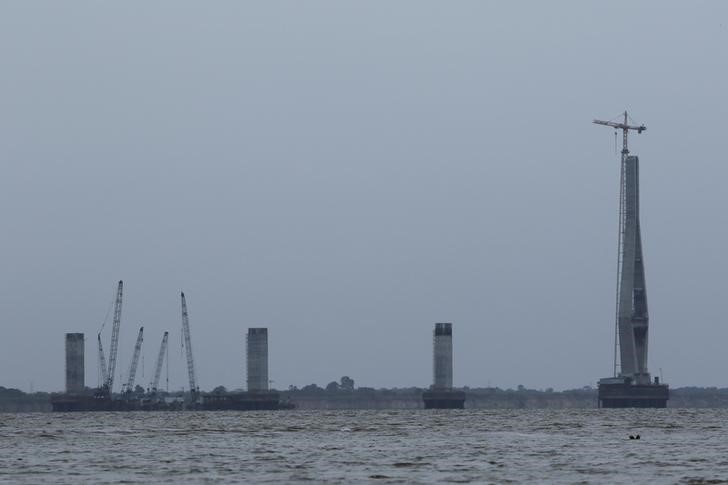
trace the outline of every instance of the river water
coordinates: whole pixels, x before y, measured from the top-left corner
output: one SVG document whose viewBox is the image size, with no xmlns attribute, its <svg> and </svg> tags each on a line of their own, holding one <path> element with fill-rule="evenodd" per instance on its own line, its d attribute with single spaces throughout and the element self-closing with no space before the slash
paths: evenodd
<svg viewBox="0 0 728 485">
<path fill-rule="evenodd" d="M 223 412 L 0 414 L 0 483 L 164 483 L 359 482 L 389 483 L 406 482 L 502 483 L 507 482 L 605 483 L 720 483 L 728 480 L 728 410 L 681 409 L 623 410 L 595 410 L 333 411 Z M 629 440 L 629 435 L 640 434 L 641 440 Z"/>
</svg>

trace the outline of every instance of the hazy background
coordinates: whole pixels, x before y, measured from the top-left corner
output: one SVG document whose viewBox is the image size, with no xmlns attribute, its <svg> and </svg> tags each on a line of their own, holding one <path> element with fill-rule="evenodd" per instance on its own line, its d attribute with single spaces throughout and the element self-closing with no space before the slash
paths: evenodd
<svg viewBox="0 0 728 485">
<path fill-rule="evenodd" d="M 363 387 L 430 385 L 433 322 L 454 323 L 455 385 L 564 389 L 592 384 L 612 371 L 616 269 L 618 162 L 612 129 L 591 125 L 592 118 L 613 119 L 626 108 L 649 131 L 631 138 L 633 152 L 641 157 L 642 215 L 650 314 L 650 370 L 672 385 L 726 386 L 727 221 L 728 3 L 719 2 L 314 2 L 174 2 L 2 2 L 0 16 L 0 386 L 60 391 L 64 385 L 64 332 L 86 332 L 86 383 L 97 384 L 96 339 L 120 278 L 126 282 L 118 369 L 126 376 L 139 323 L 145 326 L 144 362 L 136 381 L 147 386 L 163 331 L 170 330 L 170 389 L 188 387 L 180 345 L 179 290 L 186 291 L 199 384 L 204 389 L 244 386 L 244 334 L 250 325 L 270 328 L 270 368 L 274 388 L 329 382 L 347 374 Z M 103 331 L 108 356 L 111 321 Z"/>
</svg>

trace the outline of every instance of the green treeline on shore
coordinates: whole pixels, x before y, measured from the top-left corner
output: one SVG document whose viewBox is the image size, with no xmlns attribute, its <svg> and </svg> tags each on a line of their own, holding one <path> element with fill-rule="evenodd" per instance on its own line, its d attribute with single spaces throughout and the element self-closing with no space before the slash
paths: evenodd
<svg viewBox="0 0 728 485">
<path fill-rule="evenodd" d="M 42 392 L 26 393 L 20 390 L 11 388 L 7 388 L 0 386 L 0 412 L 41 412 L 50 411 L 50 393 Z"/>
</svg>

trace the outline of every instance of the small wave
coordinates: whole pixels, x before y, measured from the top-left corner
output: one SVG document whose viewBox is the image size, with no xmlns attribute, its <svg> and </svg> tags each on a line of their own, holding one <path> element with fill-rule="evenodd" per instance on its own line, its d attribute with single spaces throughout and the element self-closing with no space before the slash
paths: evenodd
<svg viewBox="0 0 728 485">
<path fill-rule="evenodd" d="M 690 477 L 688 478 L 684 478 L 680 481 L 689 485 L 696 485 L 721 484 L 728 483 L 728 480 L 718 479 L 708 479 L 700 477 Z"/>
</svg>

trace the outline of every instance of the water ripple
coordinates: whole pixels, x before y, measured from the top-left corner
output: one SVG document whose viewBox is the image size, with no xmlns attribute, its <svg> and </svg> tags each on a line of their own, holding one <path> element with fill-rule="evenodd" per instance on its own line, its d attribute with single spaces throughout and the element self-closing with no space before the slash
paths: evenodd
<svg viewBox="0 0 728 485">
<path fill-rule="evenodd" d="M 328 411 L 290 411 L 282 412 L 15 414 L 0 414 L 0 483 L 177 483 L 181 481 L 213 483 L 286 483 L 304 481 L 343 483 L 449 482 L 454 483 L 562 482 L 567 483 L 728 483 L 728 411 L 722 410 L 592 410 Z M 628 440 L 629 434 L 641 434 L 641 440 Z"/>
</svg>

